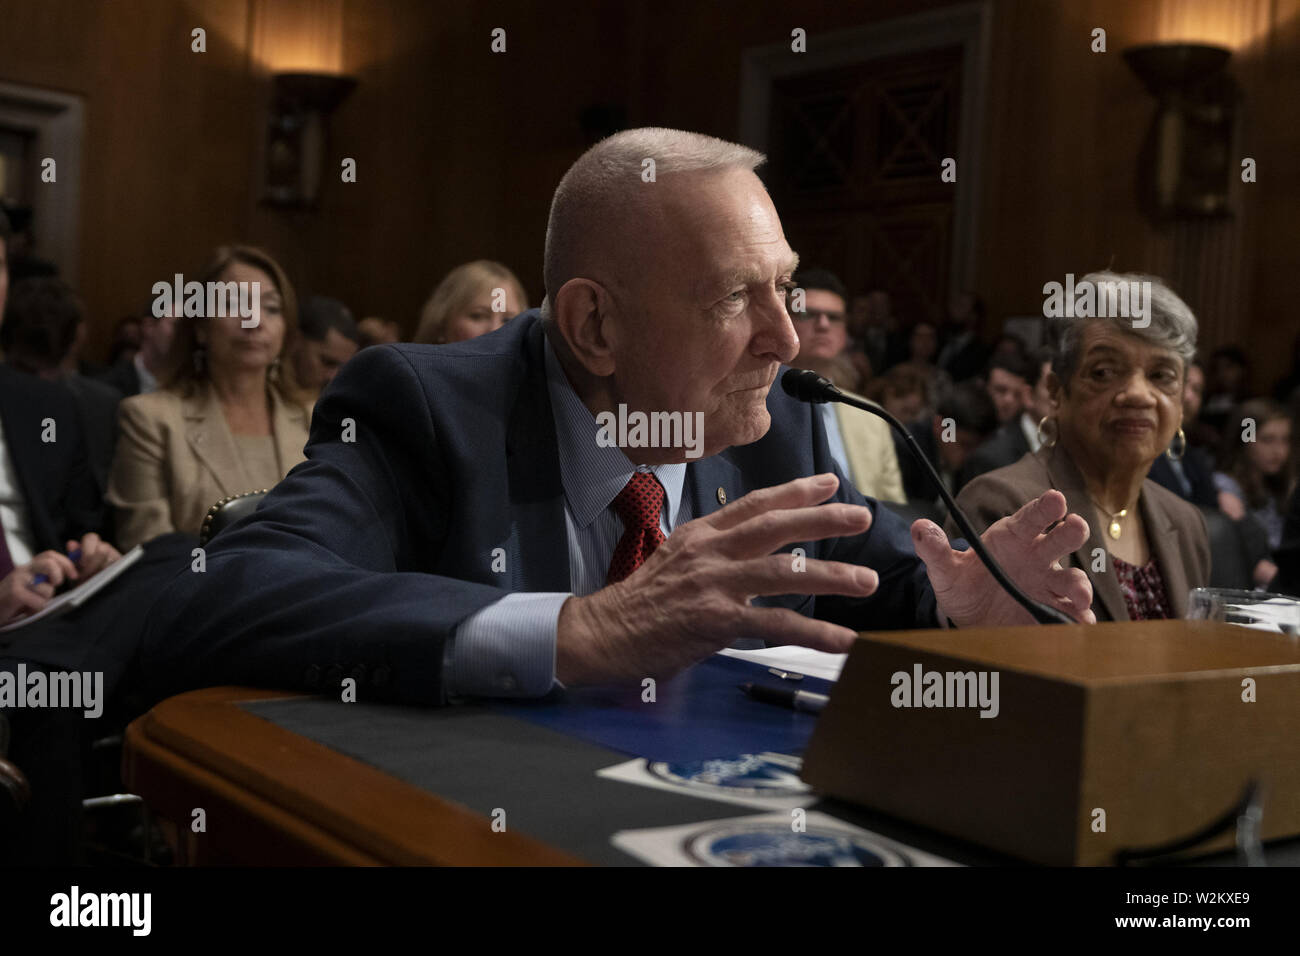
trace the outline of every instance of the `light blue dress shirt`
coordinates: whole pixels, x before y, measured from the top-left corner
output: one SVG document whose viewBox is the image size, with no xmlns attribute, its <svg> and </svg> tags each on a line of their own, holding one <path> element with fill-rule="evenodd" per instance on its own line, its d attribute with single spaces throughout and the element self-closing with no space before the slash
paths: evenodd
<svg viewBox="0 0 1300 956">
<path fill-rule="evenodd" d="M 443 685 L 445 696 L 537 697 L 555 688 L 555 656 L 558 615 L 568 597 L 586 595 L 603 588 L 610 563 L 624 526 L 610 505 L 637 470 L 653 472 L 665 490 L 665 503 L 659 526 L 665 536 L 692 517 L 690 502 L 683 494 L 686 465 L 634 466 L 619 447 L 601 447 L 596 440 L 599 428 L 594 416 L 574 391 L 548 341 L 544 344 L 548 388 L 556 434 L 564 495 L 571 592 L 512 593 L 464 620 L 444 652 Z"/>
</svg>

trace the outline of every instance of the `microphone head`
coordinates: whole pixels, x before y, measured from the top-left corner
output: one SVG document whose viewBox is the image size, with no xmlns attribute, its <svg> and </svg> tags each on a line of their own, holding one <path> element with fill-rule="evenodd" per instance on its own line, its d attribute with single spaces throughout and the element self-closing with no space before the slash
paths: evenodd
<svg viewBox="0 0 1300 956">
<path fill-rule="evenodd" d="M 827 379 L 810 370 L 791 368 L 784 373 L 781 379 L 782 388 L 790 396 L 800 401 L 819 404 L 837 400 L 840 394 L 839 389 Z"/>
</svg>

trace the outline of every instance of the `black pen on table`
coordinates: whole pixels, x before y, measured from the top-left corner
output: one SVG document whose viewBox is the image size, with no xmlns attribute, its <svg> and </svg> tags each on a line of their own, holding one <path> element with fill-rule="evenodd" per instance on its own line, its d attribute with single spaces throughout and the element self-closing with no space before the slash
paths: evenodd
<svg viewBox="0 0 1300 956">
<path fill-rule="evenodd" d="M 816 714 L 822 711 L 829 699 L 827 695 L 801 690 L 790 690 L 751 683 L 744 683 L 737 686 L 747 695 L 755 700 L 808 713 Z"/>
<path fill-rule="evenodd" d="M 34 589 L 43 584 L 48 583 L 49 579 L 48 576 L 42 573 L 37 573 L 27 587 Z M 74 565 L 78 564 L 82 556 L 82 551 L 80 547 L 76 547 L 67 551 L 67 556 Z"/>
</svg>

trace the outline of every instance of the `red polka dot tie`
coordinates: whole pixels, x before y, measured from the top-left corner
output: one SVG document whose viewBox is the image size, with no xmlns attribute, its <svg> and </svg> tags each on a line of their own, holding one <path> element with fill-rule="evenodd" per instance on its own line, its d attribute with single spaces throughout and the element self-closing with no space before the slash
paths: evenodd
<svg viewBox="0 0 1300 956">
<path fill-rule="evenodd" d="M 607 578 L 607 584 L 612 584 L 623 580 L 635 571 L 666 538 L 660 529 L 660 518 L 665 498 L 664 489 L 652 473 L 636 472 L 611 504 L 623 523 L 625 530 L 614 551 Z"/>
</svg>

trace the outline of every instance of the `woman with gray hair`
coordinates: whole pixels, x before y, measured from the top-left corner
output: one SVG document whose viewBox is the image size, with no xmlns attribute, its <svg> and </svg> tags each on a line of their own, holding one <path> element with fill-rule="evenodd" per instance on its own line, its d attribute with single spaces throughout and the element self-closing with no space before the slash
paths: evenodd
<svg viewBox="0 0 1300 956">
<path fill-rule="evenodd" d="M 1051 487 L 1064 492 L 1070 510 L 1088 519 L 1090 537 L 1071 559 L 1089 575 L 1094 594 L 1093 609 L 1098 621 L 1186 617 L 1189 589 L 1208 585 L 1210 565 L 1208 535 L 1199 509 L 1145 477 L 1161 453 L 1177 459 L 1187 447 L 1182 427 L 1182 396 L 1186 372 L 1195 351 L 1198 324 L 1189 307 L 1160 280 L 1152 276 L 1103 272 L 1086 275 L 1077 288 L 1096 292 L 1096 307 L 1075 311 L 1085 316 L 1065 319 L 1048 383 L 1053 411 L 1038 424 L 1042 447 L 1012 465 L 986 473 L 970 482 L 957 498 L 979 532 Z M 1138 296 L 1115 296 L 1120 289 Z M 1120 301 L 1136 308 L 1113 308 Z"/>
</svg>

